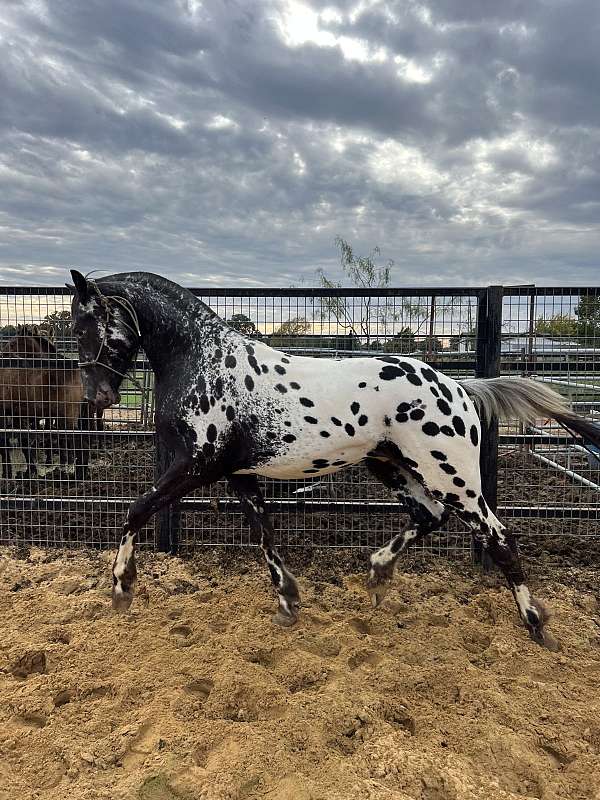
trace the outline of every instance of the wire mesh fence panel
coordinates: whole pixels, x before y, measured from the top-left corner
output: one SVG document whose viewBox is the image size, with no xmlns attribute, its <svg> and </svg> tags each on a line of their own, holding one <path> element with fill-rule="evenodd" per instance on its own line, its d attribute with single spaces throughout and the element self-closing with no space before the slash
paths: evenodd
<svg viewBox="0 0 600 800">
<path fill-rule="evenodd" d="M 141 352 L 132 371 L 135 380 L 122 383 L 119 404 L 98 417 L 83 400 L 76 345 L 70 330 L 70 295 L 65 288 L 0 288 L 0 543 L 9 544 L 115 546 L 130 502 L 154 484 L 157 460 L 153 429 L 154 402 L 153 376 Z M 477 346 L 478 318 L 486 289 L 439 289 L 435 290 L 385 289 L 376 291 L 299 289 L 283 290 L 209 289 L 194 292 L 235 329 L 287 353 L 322 358 L 351 358 L 400 354 L 420 358 L 457 379 L 475 376 L 482 348 Z M 523 535 L 598 535 L 596 516 L 599 508 L 600 464 L 592 453 L 544 419 L 530 429 L 509 421 L 501 426 L 498 478 L 500 516 Z M 598 341 L 600 330 L 597 290 L 527 289 L 504 290 L 501 370 L 509 375 L 536 375 L 569 397 L 577 411 L 592 416 L 600 412 Z M 400 528 L 402 511 L 388 491 L 360 464 L 319 480 L 261 481 L 271 508 L 278 544 L 289 546 L 380 547 Z M 182 552 L 207 544 L 254 544 L 238 506 L 223 481 L 188 497 L 166 515 Z M 470 536 L 455 518 L 440 533 L 421 541 L 420 550 L 430 554 L 461 555 L 469 552 Z M 152 548 L 164 541 L 165 514 L 142 530 L 141 544 Z"/>
<path fill-rule="evenodd" d="M 575 442 L 559 424 L 547 419 L 542 419 L 527 427 L 515 421 L 506 421 L 501 429 L 498 480 L 501 513 L 515 531 L 526 537 L 569 537 L 596 538 L 600 536 L 600 453 L 590 442 Z M 544 383 L 567 398 L 573 409 L 586 417 L 600 421 L 600 289 L 587 289 L 526 287 L 504 291 L 501 367 L 504 374 L 530 376 Z"/>
</svg>

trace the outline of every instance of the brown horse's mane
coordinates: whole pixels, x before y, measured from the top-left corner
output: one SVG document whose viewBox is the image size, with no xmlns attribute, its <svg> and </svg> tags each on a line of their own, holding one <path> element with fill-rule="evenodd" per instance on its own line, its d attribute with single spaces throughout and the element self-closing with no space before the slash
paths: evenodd
<svg viewBox="0 0 600 800">
<path fill-rule="evenodd" d="M 18 357 L 23 356 L 36 356 L 51 355 L 56 356 L 58 352 L 54 344 L 47 338 L 41 334 L 29 335 L 17 335 L 12 337 L 0 347 L 0 353 L 4 355 L 10 355 Z"/>
</svg>

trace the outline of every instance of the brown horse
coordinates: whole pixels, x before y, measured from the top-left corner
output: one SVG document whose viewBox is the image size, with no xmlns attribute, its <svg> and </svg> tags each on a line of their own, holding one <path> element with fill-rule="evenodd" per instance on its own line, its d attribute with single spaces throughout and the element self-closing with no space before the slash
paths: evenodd
<svg viewBox="0 0 600 800">
<path fill-rule="evenodd" d="M 0 359 L 23 360 L 23 364 L 4 366 L 0 360 L 0 419 L 4 428 L 42 428 L 60 430 L 90 429 L 91 424 L 89 405 L 84 401 L 80 370 L 60 354 L 50 340 L 40 334 L 30 335 L 15 335 L 0 348 Z M 79 474 L 83 475 L 88 459 L 89 442 L 82 442 L 76 449 L 76 467 Z M 28 473 L 34 468 L 27 444 L 20 436 L 20 443 L 29 466 Z M 64 448 L 61 447 L 61 463 L 64 459 Z M 11 447 L 7 439 L 3 446 Z M 97 421 L 96 429 L 101 428 Z"/>
</svg>

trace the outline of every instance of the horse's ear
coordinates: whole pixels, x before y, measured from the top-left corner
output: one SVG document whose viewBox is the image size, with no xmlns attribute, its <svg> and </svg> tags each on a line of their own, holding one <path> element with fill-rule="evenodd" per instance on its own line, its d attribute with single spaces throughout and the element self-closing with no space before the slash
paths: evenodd
<svg viewBox="0 0 600 800">
<path fill-rule="evenodd" d="M 70 272 L 74 282 L 74 287 L 80 301 L 82 302 L 86 302 L 89 293 L 89 289 L 87 281 L 85 277 L 81 273 L 76 270 L 70 270 Z"/>
</svg>

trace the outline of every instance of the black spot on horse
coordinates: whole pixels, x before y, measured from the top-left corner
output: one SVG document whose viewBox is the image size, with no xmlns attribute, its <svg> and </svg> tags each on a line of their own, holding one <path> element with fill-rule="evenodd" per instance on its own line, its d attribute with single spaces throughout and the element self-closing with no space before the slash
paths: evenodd
<svg viewBox="0 0 600 800">
<path fill-rule="evenodd" d="M 319 470 L 317 469 L 307 469 L 303 470 L 304 475 L 305 474 L 314 474 L 319 472 Z"/>
<path fill-rule="evenodd" d="M 417 386 L 421 386 L 422 385 L 422 381 L 421 380 L 416 374 L 412 373 L 408 373 L 406 376 L 407 380 L 413 385 Z"/>
<path fill-rule="evenodd" d="M 249 355 L 247 360 L 248 360 L 249 365 L 252 367 L 256 374 L 261 374 L 261 369 L 258 364 L 256 357 L 253 355 Z"/>
<path fill-rule="evenodd" d="M 342 423 L 339 419 L 335 417 L 331 417 L 331 421 L 337 426 L 342 426 Z"/>
<path fill-rule="evenodd" d="M 235 417 L 235 409 L 231 406 L 227 406 L 226 411 L 226 416 L 227 420 L 232 421 Z"/>
<path fill-rule="evenodd" d="M 435 397 L 439 397 L 439 393 L 436 387 L 432 386 L 430 387 L 429 387 L 431 392 Z"/>
<path fill-rule="evenodd" d="M 412 408 L 411 404 L 406 402 L 403 402 L 398 405 L 396 409 L 398 413 L 406 413 Z"/>
<path fill-rule="evenodd" d="M 440 429 L 442 433 L 450 437 L 454 437 L 455 433 L 454 429 L 447 425 L 443 425 Z"/>
<path fill-rule="evenodd" d="M 439 434 L 440 430 L 439 426 L 433 421 L 427 421 L 422 427 L 423 432 L 427 435 L 431 436 L 435 436 Z"/>
<path fill-rule="evenodd" d="M 362 427 L 362 426 L 366 425 L 368 421 L 368 417 L 363 414 L 359 416 L 358 421 L 358 425 Z M 390 422 L 388 416 L 387 421 L 388 419 L 387 425 L 389 426 Z"/>
<path fill-rule="evenodd" d="M 467 489 L 466 491 L 466 495 L 470 498 L 475 498 L 476 496 L 476 492 L 470 489 Z"/>
<path fill-rule="evenodd" d="M 415 367 L 411 364 L 407 362 L 401 361 L 399 365 L 405 372 L 410 373 L 414 373 L 416 372 Z"/>
<path fill-rule="evenodd" d="M 377 357 L 377 361 L 385 362 L 393 364 L 397 364 L 399 363 L 399 359 L 398 358 L 394 356 L 388 355 L 389 356 Z"/>
<path fill-rule="evenodd" d="M 441 398 L 437 400 L 437 405 L 439 409 L 443 414 L 448 416 L 452 414 L 450 407 L 447 402 L 443 399 L 441 399 Z"/>
<path fill-rule="evenodd" d="M 286 369 L 280 365 L 275 365 L 274 369 L 278 374 L 282 375 L 286 374 Z"/>
<path fill-rule="evenodd" d="M 214 352 L 214 359 L 217 360 L 221 360 L 223 355 L 223 353 L 221 349 L 220 348 L 216 348 Z"/>
<path fill-rule="evenodd" d="M 359 382 L 358 387 L 361 388 L 365 388 L 367 384 L 363 381 L 364 382 Z"/>
<path fill-rule="evenodd" d="M 433 451 L 430 451 L 431 455 L 436 459 L 442 461 L 447 461 L 447 456 L 443 452 L 435 450 L 431 450 Z"/>
<path fill-rule="evenodd" d="M 447 463 L 442 463 L 439 465 L 441 470 L 447 474 L 452 475 L 456 474 L 456 468 L 451 465 Z"/>
<path fill-rule="evenodd" d="M 282 363 L 288 364 L 290 363 L 290 359 L 286 357 L 282 357 L 281 359 Z"/>
<path fill-rule="evenodd" d="M 431 369 L 427 367 L 421 369 L 421 373 L 424 378 L 429 382 L 433 382 L 437 380 L 435 372 Z"/>
<path fill-rule="evenodd" d="M 474 446 L 477 446 L 479 441 L 478 428 L 474 425 L 472 425 L 470 429 L 470 437 L 471 441 Z"/>
<path fill-rule="evenodd" d="M 396 366 L 386 366 L 379 372 L 379 377 L 384 380 L 392 380 L 405 375 L 405 371 Z"/>
<path fill-rule="evenodd" d="M 330 433 L 328 431 L 322 430 L 320 433 L 321 437 L 325 438 L 329 438 L 330 437 Z"/>
<path fill-rule="evenodd" d="M 360 404 L 356 401 L 354 401 L 351 405 L 351 411 L 354 415 L 358 414 L 358 413 L 360 409 Z"/>
<path fill-rule="evenodd" d="M 425 413 L 422 409 L 418 408 L 417 409 L 413 409 L 410 413 L 410 418 L 415 421 L 418 421 L 424 418 L 425 414 Z"/>
<path fill-rule="evenodd" d="M 202 395 L 200 398 L 200 408 L 205 415 L 210 409 L 210 404 L 209 399 L 206 395 Z"/>
<path fill-rule="evenodd" d="M 222 377 L 218 376 L 215 382 L 214 395 L 216 399 L 221 399 L 223 395 L 223 382 Z"/>
<path fill-rule="evenodd" d="M 282 437 L 284 442 L 290 443 L 294 442 L 296 440 L 296 436 L 292 434 L 286 434 Z"/>
<path fill-rule="evenodd" d="M 465 482 L 462 478 L 458 477 L 454 477 L 453 480 L 453 484 L 458 487 L 462 488 L 465 486 Z"/>
<path fill-rule="evenodd" d="M 302 405 L 306 407 L 314 407 L 314 402 L 308 398 L 304 397 L 300 397 L 299 400 Z"/>
<path fill-rule="evenodd" d="M 266 374 L 269 370 L 268 366 L 266 364 L 262 364 L 261 367 L 262 373 Z"/>
<path fill-rule="evenodd" d="M 347 423 L 344 427 L 346 432 L 348 436 L 352 436 L 351 437 L 355 435 L 355 430 L 353 426 L 349 423 Z"/>
<path fill-rule="evenodd" d="M 397 422 L 402 423 L 407 422 L 409 418 L 407 413 L 398 413 L 395 418 Z"/>
<path fill-rule="evenodd" d="M 460 499 L 459 495 L 452 493 L 446 493 L 444 497 L 445 502 L 451 505 L 462 508 L 464 506 L 460 503 Z"/>
<path fill-rule="evenodd" d="M 346 464 L 347 462 L 343 460 L 337 460 L 332 462 L 332 466 L 342 466 Z"/>
<path fill-rule="evenodd" d="M 250 375 L 246 375 L 244 380 L 245 382 L 246 387 L 249 391 L 253 391 L 254 387 L 254 381 Z"/>
<path fill-rule="evenodd" d="M 249 355 L 254 355 L 254 351 L 255 353 L 253 346 L 249 344 L 246 345 L 246 350 Z"/>
<path fill-rule="evenodd" d="M 280 383 L 275 385 L 275 389 L 282 394 L 287 393 L 287 387 Z"/>
<path fill-rule="evenodd" d="M 466 432 L 465 424 L 462 418 L 458 416 L 454 416 L 452 420 L 453 425 L 455 430 L 457 434 L 464 437 Z"/>
<path fill-rule="evenodd" d="M 314 459 L 312 463 L 314 467 L 326 467 L 329 465 L 329 461 L 326 459 Z"/>
<path fill-rule="evenodd" d="M 291 383 L 290 381 L 290 388 L 295 389 L 293 390 L 298 390 L 302 387 L 299 386 L 301 385 L 296 382 L 292 381 Z"/>
<path fill-rule="evenodd" d="M 217 430 L 215 425 L 211 423 L 208 426 L 206 435 L 209 442 L 213 442 L 216 440 L 217 436 Z"/>
<path fill-rule="evenodd" d="M 278 434 L 272 431 L 268 431 L 266 435 L 267 435 L 268 438 L 272 439 L 276 439 Z"/>
<path fill-rule="evenodd" d="M 317 424 L 318 422 L 319 421 L 315 418 L 311 416 L 306 416 L 303 419 L 311 424 Z"/>
<path fill-rule="evenodd" d="M 441 382 L 438 383 L 441 392 L 446 398 L 451 403 L 453 398 L 450 390 L 446 385 Z"/>
</svg>

